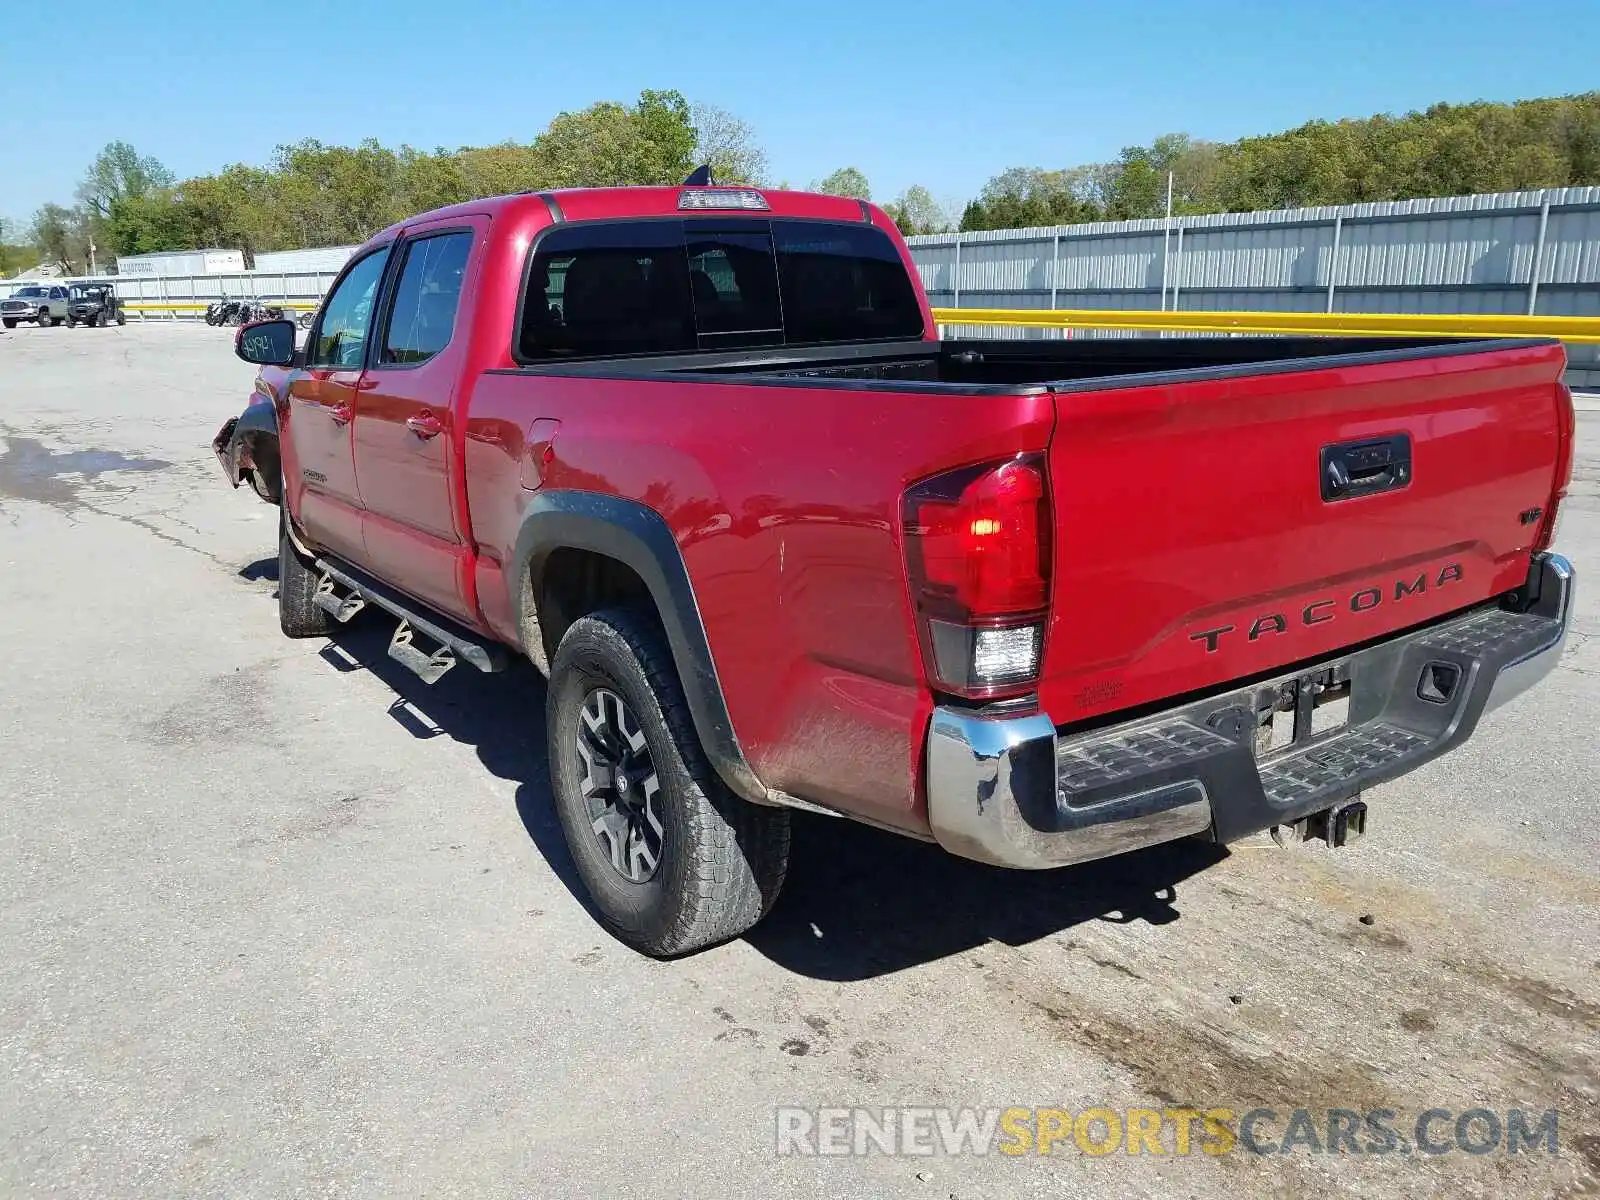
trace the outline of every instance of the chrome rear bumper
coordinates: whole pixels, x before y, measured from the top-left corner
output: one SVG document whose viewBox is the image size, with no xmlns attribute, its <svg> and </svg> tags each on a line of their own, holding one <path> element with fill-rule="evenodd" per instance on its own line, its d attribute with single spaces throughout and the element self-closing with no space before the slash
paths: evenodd
<svg viewBox="0 0 1600 1200">
<path fill-rule="evenodd" d="M 1538 683 L 1559 661 L 1570 621 L 1576 579 L 1570 562 L 1556 553 L 1536 557 L 1527 583 L 1511 607 L 1482 609 L 1298 671 L 1121 725 L 1062 737 L 1044 714 L 991 719 L 946 706 L 934 710 L 927 753 L 928 809 L 934 837 L 950 852 L 980 861 L 1018 868 L 1060 867 L 1205 832 L 1222 843 L 1315 813 L 1419 766 L 1467 739 L 1480 717 Z M 1254 748 L 1259 714 L 1281 696 L 1320 687 L 1323 679 L 1349 680 L 1349 723 L 1326 733 L 1298 735 L 1292 745 L 1258 759 Z M 1454 679 L 1445 696 L 1422 680 Z"/>
</svg>

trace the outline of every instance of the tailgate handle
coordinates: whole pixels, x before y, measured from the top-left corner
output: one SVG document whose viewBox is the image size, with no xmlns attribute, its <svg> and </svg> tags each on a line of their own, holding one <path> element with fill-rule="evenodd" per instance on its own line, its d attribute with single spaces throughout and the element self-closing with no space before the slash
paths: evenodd
<svg viewBox="0 0 1600 1200">
<path fill-rule="evenodd" d="M 1323 501 L 1330 502 L 1370 495 L 1407 486 L 1413 477 L 1410 434 L 1398 434 L 1385 437 L 1324 446 L 1320 454 L 1321 494 Z"/>
</svg>

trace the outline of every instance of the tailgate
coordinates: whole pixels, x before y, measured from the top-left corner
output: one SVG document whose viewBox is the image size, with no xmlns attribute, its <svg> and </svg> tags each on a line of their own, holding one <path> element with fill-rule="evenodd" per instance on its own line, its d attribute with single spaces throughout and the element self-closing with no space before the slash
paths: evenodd
<svg viewBox="0 0 1600 1200">
<path fill-rule="evenodd" d="M 1550 504 L 1558 455 L 1563 349 L 1555 343 L 1497 343 L 1466 353 L 1459 344 L 1270 367 L 1093 390 L 1060 390 L 1048 465 L 1055 517 L 1053 594 L 1040 689 L 1041 704 L 1058 724 L 1162 700 L 1331 654 L 1491 598 L 1523 584 L 1540 521 L 1529 514 Z"/>
</svg>

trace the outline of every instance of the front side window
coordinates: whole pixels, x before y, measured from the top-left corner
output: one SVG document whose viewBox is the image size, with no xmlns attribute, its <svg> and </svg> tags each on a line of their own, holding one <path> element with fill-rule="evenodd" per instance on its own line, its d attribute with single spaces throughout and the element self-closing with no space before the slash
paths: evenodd
<svg viewBox="0 0 1600 1200">
<path fill-rule="evenodd" d="M 923 336 L 923 316 L 914 286 L 895 246 L 882 231 L 865 224 L 718 216 L 674 220 L 598 222 L 557 227 L 542 238 L 529 268 L 518 347 L 523 361 L 915 338 Z"/>
<path fill-rule="evenodd" d="M 374 303 L 390 249 L 384 247 L 356 263 L 336 286 L 327 301 L 307 361 L 307 366 L 340 369 L 354 369 L 362 367 Z"/>
<path fill-rule="evenodd" d="M 404 365 L 423 363 L 434 356 L 450 342 L 462 291 L 464 275 L 473 240 L 472 232 L 460 231 L 416 239 L 408 242 L 379 359 L 381 364 Z"/>
</svg>

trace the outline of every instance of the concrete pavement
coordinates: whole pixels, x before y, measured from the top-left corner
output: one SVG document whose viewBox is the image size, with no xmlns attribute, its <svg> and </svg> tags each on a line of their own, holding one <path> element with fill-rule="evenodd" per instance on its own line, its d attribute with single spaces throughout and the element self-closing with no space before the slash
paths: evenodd
<svg viewBox="0 0 1600 1200">
<path fill-rule="evenodd" d="M 275 628 L 274 510 L 223 485 L 207 442 L 251 384 L 225 329 L 138 323 L 119 330 L 21 330 L 0 337 L 0 1071 L 0 1191 L 7 1195 L 394 1196 L 1198 1196 L 1335 1192 L 1385 1197 L 1597 1194 L 1600 1182 L 1600 556 L 1600 414 L 1586 405 L 1562 541 L 1582 580 L 1578 621 L 1559 674 L 1491 719 L 1462 751 L 1371 794 L 1372 830 L 1359 849 L 1282 851 L 1261 837 L 1225 853 L 1189 844 L 1051 874 L 1010 875 L 843 822 L 801 818 L 788 891 L 770 920 L 747 938 L 673 964 L 645 961 L 606 938 L 581 905 L 546 791 L 541 684 L 530 668 L 487 679 L 463 668 L 430 690 L 384 657 L 384 628 L 359 623 L 330 643 L 286 641 Z M 1067 1140 L 1051 1155 L 777 1157 L 778 1106 L 1177 1106 L 1394 1109 L 1403 1128 L 1427 1108 L 1559 1109 L 1561 1153 L 1086 1155 Z"/>
</svg>

